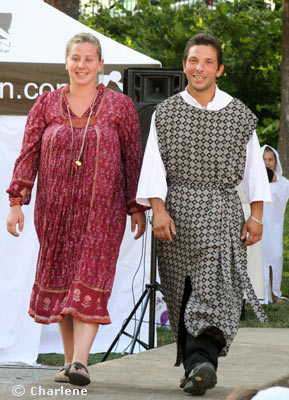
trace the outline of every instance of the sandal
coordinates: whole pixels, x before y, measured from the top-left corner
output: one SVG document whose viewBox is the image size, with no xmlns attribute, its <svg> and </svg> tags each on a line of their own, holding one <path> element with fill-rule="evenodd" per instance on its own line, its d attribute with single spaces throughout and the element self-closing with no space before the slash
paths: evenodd
<svg viewBox="0 0 289 400">
<path fill-rule="evenodd" d="M 63 366 L 57 373 L 54 380 L 55 382 L 68 383 L 70 382 L 69 377 L 69 373 L 71 366 L 71 364 L 66 364 L 68 365 Z"/>
<path fill-rule="evenodd" d="M 90 379 L 89 374 L 87 369 L 82 363 L 78 362 L 73 362 L 70 369 L 69 376 L 69 382 L 72 384 L 80 386 L 84 386 L 89 384 L 90 383 Z"/>
</svg>

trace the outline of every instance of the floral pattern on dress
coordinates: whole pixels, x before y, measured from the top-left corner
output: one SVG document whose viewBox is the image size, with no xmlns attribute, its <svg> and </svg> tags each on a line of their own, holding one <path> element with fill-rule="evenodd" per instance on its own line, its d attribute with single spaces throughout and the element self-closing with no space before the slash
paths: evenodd
<svg viewBox="0 0 289 400">
<path fill-rule="evenodd" d="M 70 90 L 68 85 L 53 92 L 46 92 L 37 99 L 28 115 L 21 153 L 16 161 L 12 181 L 7 191 L 12 199 L 23 197 L 23 204 L 29 204 L 33 185 L 37 172 L 38 178 L 34 217 L 36 229 L 40 244 L 35 281 L 31 298 L 29 313 L 37 322 L 46 323 L 62 321 L 64 314 L 70 314 L 83 321 L 107 324 L 111 322 L 107 309 L 107 303 L 111 293 L 119 250 L 125 228 L 127 214 L 146 209 L 134 203 L 142 158 L 139 123 L 137 112 L 130 98 L 99 85 L 98 92 L 93 108 L 91 123 L 87 130 L 83 152 L 82 165 L 75 170 L 75 164 L 83 141 L 84 127 L 82 121 L 70 110 L 73 123 L 74 138 L 73 139 L 67 108 L 66 92 Z M 80 118 L 87 120 L 90 108 Z"/>
</svg>

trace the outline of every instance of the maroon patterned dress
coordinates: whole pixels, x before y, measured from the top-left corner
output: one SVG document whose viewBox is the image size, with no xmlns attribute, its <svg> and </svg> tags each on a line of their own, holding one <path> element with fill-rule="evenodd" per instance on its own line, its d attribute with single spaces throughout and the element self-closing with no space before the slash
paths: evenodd
<svg viewBox="0 0 289 400">
<path fill-rule="evenodd" d="M 37 99 L 28 116 L 21 153 L 16 161 L 12 181 L 8 190 L 10 199 L 22 198 L 22 204 L 29 204 L 33 184 L 38 171 L 38 179 L 34 218 L 36 229 L 40 244 L 35 281 L 31 297 L 29 313 L 36 321 L 45 324 L 62 321 L 64 314 L 70 314 L 81 321 L 107 324 L 111 323 L 107 308 L 107 304 L 112 288 L 120 245 L 123 237 L 126 221 L 126 213 L 130 214 L 145 209 L 135 203 L 136 190 L 142 158 L 139 123 L 137 112 L 130 98 L 99 85 L 98 90 L 86 136 L 81 166 L 75 168 L 90 110 L 89 108 L 80 119 L 71 112 L 74 135 L 73 141 L 65 93 L 70 90 L 68 85 L 53 92 L 46 92 Z"/>
</svg>

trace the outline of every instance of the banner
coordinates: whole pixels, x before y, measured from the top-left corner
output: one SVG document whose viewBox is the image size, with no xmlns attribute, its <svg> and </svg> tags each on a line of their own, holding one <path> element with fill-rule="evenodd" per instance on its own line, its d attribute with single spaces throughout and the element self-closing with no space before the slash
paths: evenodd
<svg viewBox="0 0 289 400">
<path fill-rule="evenodd" d="M 65 64 L 39 63 L 3 62 L 0 65 L 0 115 L 27 115 L 37 97 L 45 91 L 52 91 L 65 85 L 69 80 L 68 74 L 65 68 Z M 104 65 L 104 74 L 100 75 L 99 80 L 106 86 L 118 92 L 122 92 L 123 88 L 122 78 L 124 69 L 128 67 L 125 65 Z M 141 67 L 147 67 L 146 64 Z M 135 66 L 140 67 L 140 65 Z"/>
</svg>

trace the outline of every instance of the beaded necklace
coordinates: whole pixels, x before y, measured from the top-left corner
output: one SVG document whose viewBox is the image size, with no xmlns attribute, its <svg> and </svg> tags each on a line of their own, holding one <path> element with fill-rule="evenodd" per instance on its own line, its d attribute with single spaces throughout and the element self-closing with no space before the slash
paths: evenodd
<svg viewBox="0 0 289 400">
<path fill-rule="evenodd" d="M 93 109 L 97 95 L 98 91 L 97 91 L 94 98 L 92 103 L 90 106 L 90 111 L 85 128 L 83 136 L 82 143 L 78 157 L 76 161 L 75 162 L 75 169 L 76 169 L 82 165 L 82 161 L 84 146 L 87 132 L 90 121 L 92 114 Z M 71 160 L 72 158 L 73 149 L 74 143 L 74 132 L 73 125 L 71 117 L 70 108 L 69 104 L 67 102 L 67 110 L 69 118 L 71 130 L 72 137 L 71 154 Z"/>
</svg>

